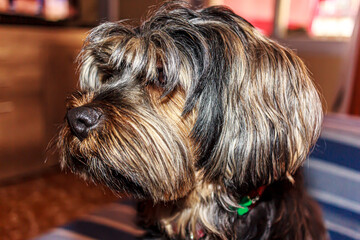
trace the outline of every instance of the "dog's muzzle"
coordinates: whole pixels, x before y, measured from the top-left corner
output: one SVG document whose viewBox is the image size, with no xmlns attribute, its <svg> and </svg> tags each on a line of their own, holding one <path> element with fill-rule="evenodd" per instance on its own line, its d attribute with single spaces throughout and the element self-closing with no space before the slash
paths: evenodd
<svg viewBox="0 0 360 240">
<path fill-rule="evenodd" d="M 100 118 L 102 114 L 98 110 L 88 107 L 79 107 L 71 109 L 67 113 L 67 120 L 74 135 L 82 141 L 84 139 L 88 136 L 90 130 L 96 128 L 100 121 Z"/>
</svg>

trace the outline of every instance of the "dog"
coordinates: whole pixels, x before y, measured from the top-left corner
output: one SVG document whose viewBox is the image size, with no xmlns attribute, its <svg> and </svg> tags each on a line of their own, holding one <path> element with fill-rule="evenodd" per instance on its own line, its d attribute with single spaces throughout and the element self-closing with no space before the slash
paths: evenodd
<svg viewBox="0 0 360 240">
<path fill-rule="evenodd" d="M 139 223 L 149 231 L 145 238 L 178 239 L 328 239 L 318 206 L 308 195 L 303 186 L 301 167 L 318 138 L 321 128 L 323 113 L 320 96 L 303 62 L 290 50 L 264 36 L 248 22 L 225 7 L 218 6 L 195 10 L 183 2 L 167 2 L 162 5 L 138 26 L 128 25 L 124 22 L 104 23 L 92 30 L 85 41 L 79 57 L 80 90 L 70 96 L 66 104 L 67 114 L 59 135 L 57 143 L 61 157 L 61 166 L 97 183 L 101 183 L 118 193 L 126 193 L 139 199 Z"/>
</svg>

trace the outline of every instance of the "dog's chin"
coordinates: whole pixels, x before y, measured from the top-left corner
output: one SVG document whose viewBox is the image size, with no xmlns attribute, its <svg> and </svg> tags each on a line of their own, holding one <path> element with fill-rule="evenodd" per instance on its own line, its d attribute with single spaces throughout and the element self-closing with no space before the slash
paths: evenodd
<svg viewBox="0 0 360 240">
<path fill-rule="evenodd" d="M 185 196 L 192 190 L 192 184 L 188 183 L 178 184 L 178 188 L 165 189 L 160 187 L 154 190 L 154 186 L 147 184 L 146 180 L 143 180 L 141 176 L 133 175 L 129 174 L 129 175 L 122 173 L 111 166 L 103 162 L 106 162 L 101 159 L 94 159 L 76 158 L 71 156 L 61 162 L 61 167 L 64 169 L 70 169 L 72 173 L 76 174 L 86 181 L 90 181 L 98 185 L 104 186 L 108 188 L 117 196 L 129 196 L 139 200 L 150 200 L 154 202 L 168 202 L 183 198 Z M 158 186 L 162 186 L 160 182 Z"/>
<path fill-rule="evenodd" d="M 110 170 L 109 176 L 105 178 L 99 178 L 93 175 L 91 177 L 94 181 L 107 186 L 109 188 L 117 195 L 127 195 L 133 197 L 137 199 L 151 199 L 152 197 L 145 188 L 138 183 L 133 181 L 130 179 L 122 175 L 114 170 Z"/>
<path fill-rule="evenodd" d="M 101 167 L 97 169 L 92 168 L 91 166 L 99 165 L 99 163 L 94 163 L 89 164 L 88 160 L 71 157 L 71 159 L 67 160 L 67 163 L 62 165 L 63 168 L 70 166 L 71 171 L 75 174 L 79 176 L 86 181 L 91 181 L 97 184 L 105 186 L 111 190 L 115 195 L 120 196 L 127 195 L 139 199 L 151 199 L 152 197 L 140 184 L 123 175 L 110 167 Z M 98 159 L 99 160 L 90 160 L 93 161 L 102 161 Z"/>
</svg>

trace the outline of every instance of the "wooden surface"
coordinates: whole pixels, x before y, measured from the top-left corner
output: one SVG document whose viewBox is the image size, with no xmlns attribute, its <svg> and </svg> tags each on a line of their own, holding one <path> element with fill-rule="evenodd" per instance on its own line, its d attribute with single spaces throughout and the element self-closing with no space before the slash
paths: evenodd
<svg viewBox="0 0 360 240">
<path fill-rule="evenodd" d="M 57 163 L 57 159 L 45 154 L 46 147 L 50 139 L 55 136 L 57 126 L 63 121 L 65 100 L 68 93 L 75 89 L 77 82 L 75 59 L 82 45 L 88 29 L 74 29 L 4 26 L 0 26 L 0 179 L 9 178 L 19 175 L 27 174 Z M 49 160 L 44 163 L 46 156 Z"/>
<path fill-rule="evenodd" d="M 107 189 L 86 183 L 72 174 L 59 173 L 59 171 L 53 170 L 36 177 L 5 186 L 0 186 L 0 240 L 21 240 L 33 238 L 50 230 L 55 227 L 68 223 L 110 202 L 118 199 Z"/>
</svg>

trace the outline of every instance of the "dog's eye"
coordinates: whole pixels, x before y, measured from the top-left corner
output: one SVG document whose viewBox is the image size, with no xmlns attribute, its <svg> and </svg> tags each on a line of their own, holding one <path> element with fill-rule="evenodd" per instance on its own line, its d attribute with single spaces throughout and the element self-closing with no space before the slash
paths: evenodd
<svg viewBox="0 0 360 240">
<path fill-rule="evenodd" d="M 158 80 L 157 78 L 159 86 L 163 87 L 164 85 L 165 87 L 166 82 L 164 76 L 163 68 L 159 68 L 157 69 L 158 75 Z"/>
<path fill-rule="evenodd" d="M 106 83 L 110 83 L 115 81 L 122 73 L 121 70 L 117 69 L 104 69 L 103 72 L 102 79 L 101 77 L 101 82 L 102 84 Z"/>
<path fill-rule="evenodd" d="M 157 70 L 157 78 L 155 82 L 155 84 L 161 87 L 164 87 L 166 84 L 166 79 L 163 68 L 162 67 L 158 67 Z"/>
<path fill-rule="evenodd" d="M 145 85 L 149 85 L 149 84 L 154 86 L 162 88 L 165 87 L 166 83 L 166 77 L 164 73 L 163 67 L 161 66 L 162 67 L 157 67 L 155 70 L 155 76 L 147 81 L 146 83 L 145 81 Z"/>
</svg>

